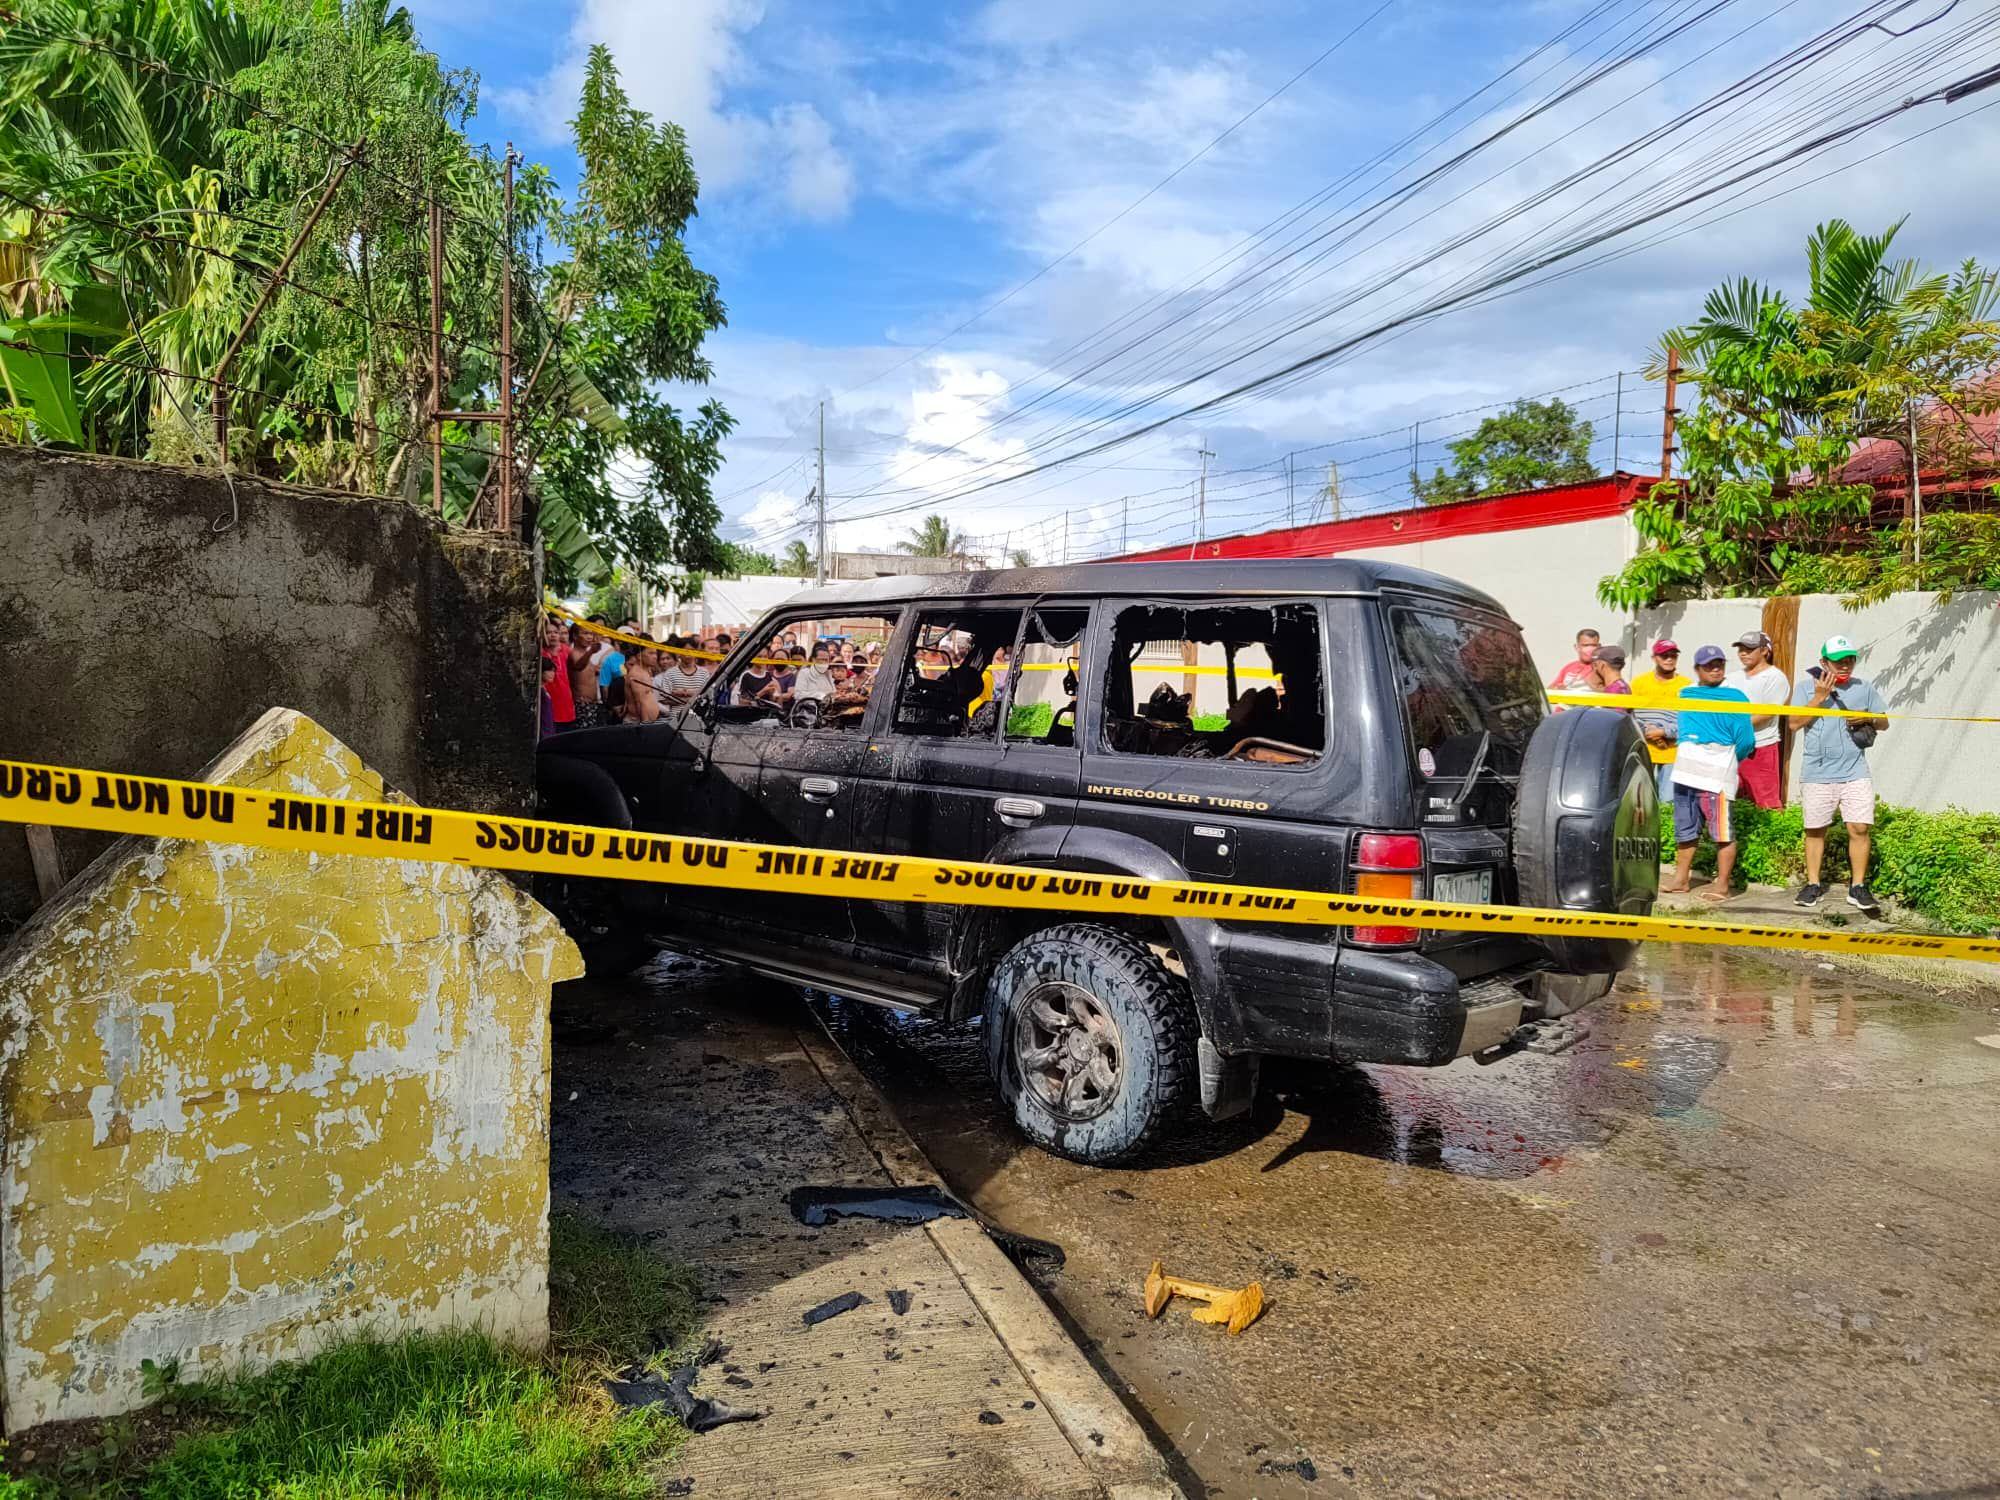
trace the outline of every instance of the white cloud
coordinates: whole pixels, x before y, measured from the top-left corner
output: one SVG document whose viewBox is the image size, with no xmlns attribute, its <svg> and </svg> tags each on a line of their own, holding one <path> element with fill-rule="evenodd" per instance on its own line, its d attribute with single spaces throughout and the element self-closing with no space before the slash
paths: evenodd
<svg viewBox="0 0 2000 1500">
<path fill-rule="evenodd" d="M 896 298 L 893 254 L 878 285 L 862 272 L 859 302 L 885 305 L 883 336 L 834 344 L 722 334 L 714 343 L 719 394 L 741 421 L 718 492 L 747 485 L 809 448 L 816 402 L 900 365 L 828 405 L 829 486 L 841 546 L 887 546 L 931 508 L 994 548 L 1024 545 L 1044 560 L 1092 546 L 1172 542 L 1192 530 L 1197 449 L 1213 449 L 1209 534 L 1280 520 L 1291 494 L 1272 457 L 1351 435 L 1390 432 L 1335 453 L 1359 503 L 1384 507 L 1406 496 L 1407 450 L 1397 428 L 1420 422 L 1423 466 L 1447 460 L 1444 443 L 1479 420 L 1461 410 L 1591 380 L 1582 414 L 1599 423 L 1599 461 L 1642 467 L 1659 449 L 1659 392 L 1629 377 L 1621 416 L 1608 377 L 1635 369 L 1662 328 L 1690 317 L 1711 285 L 1746 274 L 1798 285 L 1807 229 L 1837 213 L 1871 229 L 1913 211 L 1899 248 L 1935 263 L 1995 252 L 1975 184 L 2000 160 L 2000 115 L 1970 117 L 1923 144 L 1785 197 L 1759 186 L 1742 216 L 1550 286 L 1415 326 L 1285 388 L 1077 464 L 948 500 L 973 483 L 1030 469 L 1052 427 L 1102 417 L 1307 314 L 1326 320 L 1164 400 L 1158 411 L 1184 406 L 1412 306 L 1539 229 L 1600 226 L 1622 194 L 1611 173 L 1463 248 L 1447 241 L 1676 113 L 1757 60 L 1746 52 L 1681 67 L 1681 54 L 1635 65 L 1376 220 L 1303 249 L 1321 258 L 1286 285 L 1267 277 L 1204 307 L 1176 291 L 1256 229 L 1351 172 L 1446 104 L 1372 75 L 1384 48 L 1372 31 L 1115 224 L 1101 229 L 1299 65 L 1285 50 L 1212 51 L 1201 28 L 1116 23 L 1103 0 L 996 0 L 976 20 L 977 40 L 875 70 L 860 46 L 828 65 L 814 120 L 781 127 L 797 160 L 839 143 L 837 167 L 912 213 L 981 225 L 999 253 L 935 279 L 963 290 L 923 302 Z M 1381 189 L 1373 174 L 1336 187 L 1278 233 L 1294 243 Z M 1636 158 L 1641 180 L 1660 181 L 1681 158 L 1671 140 Z M 1012 288 L 1007 301 L 921 359 L 904 358 Z M 1308 496 L 1324 478 L 1325 450 L 1301 457 L 1298 493 Z M 809 203 L 817 177 L 775 176 L 773 190 Z M 1391 159 L 1409 177 L 1450 153 L 1410 161 L 1434 136 Z M 1449 22 L 1432 22 L 1402 49 L 1417 57 Z M 1347 304 L 1373 276 L 1401 267 L 1397 280 Z M 1089 244 L 1023 287 L 1030 274 L 1093 233 Z M 1775 122 L 1787 118 L 1788 102 L 1776 94 L 1756 102 Z M 1055 402 L 1033 401 L 1059 377 L 1076 382 Z M 1248 269 L 1255 257 L 1218 271 L 1211 289 Z M 1506 119 L 1561 72 L 1497 114 Z M 1090 339 L 1152 298 L 1151 309 Z M 783 485 L 795 505 L 811 480 Z M 1117 416 L 1100 436 L 1135 424 Z"/>
<path fill-rule="evenodd" d="M 763 0 L 584 0 L 572 22 L 559 60 L 530 88 L 502 91 L 501 104 L 546 142 L 563 138 L 564 123 L 573 115 L 590 47 L 601 42 L 609 48 L 619 68 L 621 83 L 636 108 L 683 127 L 705 193 L 743 195 L 792 216 L 819 222 L 841 218 L 851 209 L 855 191 L 854 171 L 827 121 L 810 101 L 783 102 L 764 110 L 733 108 L 726 101 L 731 89 L 756 83 L 758 75 L 744 41 L 764 18 Z"/>
</svg>

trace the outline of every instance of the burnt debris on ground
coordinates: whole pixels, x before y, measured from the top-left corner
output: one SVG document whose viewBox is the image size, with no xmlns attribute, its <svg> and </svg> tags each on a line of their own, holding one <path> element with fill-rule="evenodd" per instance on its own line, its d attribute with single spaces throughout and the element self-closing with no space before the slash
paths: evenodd
<svg viewBox="0 0 2000 1500">
<path fill-rule="evenodd" d="M 802 1314 L 804 1326 L 810 1327 L 853 1310 L 870 1302 L 870 1298 L 859 1292 L 850 1290 L 817 1305 Z"/>
<path fill-rule="evenodd" d="M 854 1187 L 806 1185 L 791 1189 L 786 1196 L 787 1206 L 800 1223 L 817 1228 L 845 1216 L 905 1224 L 923 1224 L 940 1217 L 971 1217 L 967 1209 L 935 1185 L 910 1188 Z"/>
<path fill-rule="evenodd" d="M 937 1186 L 893 1187 L 801 1185 L 786 1193 L 787 1206 L 800 1223 L 817 1229 L 846 1216 L 909 1225 L 925 1224 L 939 1218 L 968 1218 L 976 1222 L 1020 1268 L 1047 1275 L 1062 1270 L 1066 1255 L 1059 1244 L 1010 1231 Z"/>
<path fill-rule="evenodd" d="M 728 1347 L 710 1338 L 692 1359 L 664 1378 L 643 1366 L 629 1366 L 603 1383 L 606 1390 L 621 1407 L 634 1408 L 665 1405 L 690 1431 L 700 1433 L 731 1423 L 761 1420 L 765 1412 L 734 1407 L 714 1399 L 694 1395 L 691 1388 L 701 1369 L 722 1359 L 729 1352 Z"/>
</svg>

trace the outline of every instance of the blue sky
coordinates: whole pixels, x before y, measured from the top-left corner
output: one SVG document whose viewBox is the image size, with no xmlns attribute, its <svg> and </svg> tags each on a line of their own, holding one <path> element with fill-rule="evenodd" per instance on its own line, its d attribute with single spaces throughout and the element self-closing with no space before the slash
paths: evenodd
<svg viewBox="0 0 2000 1500">
<path fill-rule="evenodd" d="M 1670 134 L 1620 168 L 1561 189 L 1571 173 L 1858 8 L 1816 0 L 1726 0 L 1702 23 L 1642 54 L 1382 216 L 1303 276 L 1249 278 L 1206 311 L 1200 301 L 1271 252 L 1266 239 L 1208 278 L 1262 226 L 1350 176 L 1322 205 L 1365 206 L 1521 111 L 1616 44 L 1694 13 L 1692 0 L 1227 5 L 1199 0 L 993 0 L 975 5 L 863 0 L 595 0 L 476 15 L 426 0 L 414 6 L 428 45 L 483 77 L 477 132 L 575 174 L 562 136 L 585 49 L 610 44 L 635 104 L 686 128 L 704 189 L 692 253 L 720 278 L 731 324 L 711 341 L 716 391 L 740 421 L 718 483 L 733 536 L 778 548 L 800 530 L 816 404 L 824 398 L 837 544 L 886 546 L 930 507 L 993 550 L 1024 546 L 1041 561 L 1109 545 L 1184 539 L 1194 528 L 1195 475 L 1208 451 L 1211 535 L 1302 514 L 1334 460 L 1348 511 L 1400 504 L 1412 436 L 1427 472 L 1488 404 L 1564 387 L 1597 424 L 1599 465 L 1657 465 L 1659 391 L 1628 374 L 1620 416 L 1613 372 L 1637 370 L 1663 328 L 1692 317 L 1709 286 L 1746 273 L 1796 286 L 1811 225 L 1838 214 L 1870 229 L 1908 213 L 1907 251 L 1934 262 L 1995 255 L 1990 205 L 2000 162 L 1990 95 L 1908 116 L 1726 202 L 1732 216 L 1704 228 L 1692 212 L 1659 227 L 1691 231 L 1545 287 L 1444 316 L 1358 350 L 1306 379 L 1053 471 L 1024 473 L 1047 459 L 1114 435 L 1377 322 L 1521 239 L 1610 218 L 1624 196 L 1710 178 L 1684 151 L 1751 148 L 1809 112 L 1783 96 L 1859 110 L 1873 89 L 1966 74 L 2000 60 L 2000 44 L 1965 10 L 1901 41 L 1871 32 L 1790 82 L 1762 84 L 1712 117 L 1713 135 Z M 1318 320 L 1179 394 L 1161 391 L 1278 324 Z M 1351 30 L 1355 34 L 1163 187 L 1166 178 Z M 1399 151 L 1396 144 L 1511 67 L 1520 70 Z M 1855 160 L 1939 122 L 1949 127 L 1856 166 Z M 1137 309 L 1132 322 L 1078 352 L 1071 346 Z"/>
</svg>

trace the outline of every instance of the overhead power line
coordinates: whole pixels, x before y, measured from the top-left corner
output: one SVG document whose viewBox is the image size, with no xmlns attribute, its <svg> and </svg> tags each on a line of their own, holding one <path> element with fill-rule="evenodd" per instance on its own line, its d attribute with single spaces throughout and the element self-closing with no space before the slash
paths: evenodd
<svg viewBox="0 0 2000 1500">
<path fill-rule="evenodd" d="M 909 353 L 895 363 L 836 394 L 835 401 L 876 382 L 935 349 L 984 318 L 1069 259 L 1154 197 L 1331 56 L 1396 1 L 1382 0 L 1374 10 L 1238 119 L 1116 214 L 999 297 L 927 345 Z"/>
</svg>

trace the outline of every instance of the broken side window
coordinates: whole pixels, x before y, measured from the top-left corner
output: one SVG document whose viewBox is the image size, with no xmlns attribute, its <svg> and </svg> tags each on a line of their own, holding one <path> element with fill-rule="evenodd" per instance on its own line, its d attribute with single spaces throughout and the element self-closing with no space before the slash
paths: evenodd
<svg viewBox="0 0 2000 1500">
<path fill-rule="evenodd" d="M 1244 761 L 1267 765 L 1299 765 L 1315 761 L 1326 749 L 1325 680 L 1318 611 L 1303 602 L 1272 605 L 1137 605 L 1120 612 L 1115 625 L 1103 724 L 1104 747 L 1118 753 Z"/>
<path fill-rule="evenodd" d="M 1009 743 L 1037 743 L 1067 746 L 1074 745 L 1074 713 L 1078 692 L 1079 650 L 1090 615 L 1085 607 L 1042 607 L 1030 611 L 1023 631 L 1020 657 L 1009 695 L 1004 734 Z"/>
<path fill-rule="evenodd" d="M 919 615 L 899 685 L 893 724 L 894 733 L 933 737 L 971 738 L 992 741 L 997 735 L 1008 676 L 1008 656 L 1020 627 L 1021 613 L 1018 609 L 926 611 Z"/>
</svg>

